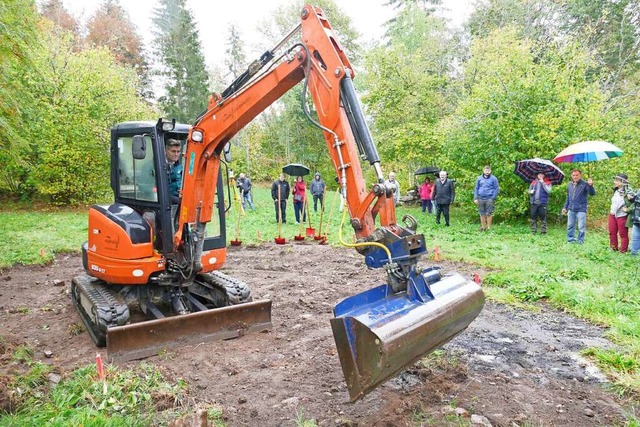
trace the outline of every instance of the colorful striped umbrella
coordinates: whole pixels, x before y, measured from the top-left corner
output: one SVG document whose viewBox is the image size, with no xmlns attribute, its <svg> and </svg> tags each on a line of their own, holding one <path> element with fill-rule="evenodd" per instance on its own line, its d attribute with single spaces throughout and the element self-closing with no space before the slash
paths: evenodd
<svg viewBox="0 0 640 427">
<path fill-rule="evenodd" d="M 555 162 L 561 163 L 590 162 L 608 159 L 621 156 L 623 151 L 611 143 L 603 141 L 585 141 L 571 145 L 560 152 L 554 159 Z"/>
<path fill-rule="evenodd" d="M 552 185 L 557 185 L 561 184 L 564 178 L 564 173 L 555 165 L 549 160 L 537 158 L 528 159 L 515 162 L 515 168 L 514 173 L 522 178 L 529 183 L 537 179 L 538 173 L 543 173 L 546 179 L 550 181 Z"/>
</svg>

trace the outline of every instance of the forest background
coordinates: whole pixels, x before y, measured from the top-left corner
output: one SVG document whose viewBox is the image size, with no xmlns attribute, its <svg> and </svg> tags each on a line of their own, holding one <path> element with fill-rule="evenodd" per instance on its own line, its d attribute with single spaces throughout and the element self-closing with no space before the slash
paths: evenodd
<svg viewBox="0 0 640 427">
<path fill-rule="evenodd" d="M 496 212 L 505 219 L 526 215 L 528 207 L 527 185 L 513 173 L 514 161 L 535 157 L 552 158 L 569 144 L 587 140 L 607 140 L 624 150 L 621 158 L 590 164 L 561 165 L 566 174 L 574 167 L 584 168 L 600 190 L 591 204 L 598 211 L 607 212 L 613 175 L 627 173 L 632 186 L 640 187 L 639 155 L 640 99 L 640 2 L 636 0 L 480 0 L 461 30 L 455 30 L 436 12 L 442 7 L 437 0 L 387 0 L 395 12 L 385 26 L 386 36 L 377 44 L 360 45 L 353 24 L 334 0 L 319 0 L 355 67 L 355 81 L 386 171 L 395 171 L 400 179 L 403 193 L 419 181 L 412 173 L 421 166 L 439 166 L 457 180 L 457 202 L 471 214 L 473 185 L 483 166 L 489 163 L 502 184 Z M 242 35 L 234 25 L 229 26 L 225 62 L 208 70 L 193 15 L 182 0 L 160 0 L 153 11 L 153 45 L 145 47 L 131 20 L 117 0 L 107 0 L 83 23 L 66 11 L 61 1 L 7 0 L 0 2 L 0 165 L 0 196 L 3 200 L 36 201 L 56 205 L 80 204 L 109 201 L 109 128 L 117 122 L 171 117 L 190 124 L 204 110 L 211 92 L 220 92 L 256 58 L 248 57 Z M 267 183 L 278 174 L 285 163 L 303 163 L 330 179 L 334 174 L 322 135 L 307 120 L 301 110 L 301 89 L 291 91 L 234 137 L 233 170 L 248 172 L 255 183 Z M 276 9 L 260 30 L 267 45 L 272 46 L 298 22 L 302 3 L 294 0 Z M 558 212 L 564 200 L 562 185 L 551 201 L 550 212 Z"/>
</svg>

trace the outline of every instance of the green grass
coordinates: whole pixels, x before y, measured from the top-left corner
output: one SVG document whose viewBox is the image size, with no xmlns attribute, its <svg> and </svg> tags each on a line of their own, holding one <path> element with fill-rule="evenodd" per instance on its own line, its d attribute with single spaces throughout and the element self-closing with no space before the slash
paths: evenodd
<svg viewBox="0 0 640 427">
<path fill-rule="evenodd" d="M 106 385 L 98 377 L 95 365 L 90 365 L 77 369 L 68 375 L 60 375 L 61 379 L 57 384 L 51 382 L 50 375 L 54 374 L 52 366 L 32 360 L 32 350 L 21 346 L 13 349 L 13 363 L 12 370 L 15 374 L 10 379 L 7 388 L 11 401 L 11 412 L 0 417 L 0 426 L 44 425 L 53 426 L 81 425 L 88 426 L 136 426 L 165 424 L 179 416 L 194 413 L 197 408 L 190 407 L 188 403 L 186 383 L 180 379 L 171 381 L 164 377 L 154 366 L 144 363 L 138 365 L 133 369 L 120 369 L 114 365 L 108 365 L 105 373 Z M 222 413 L 217 407 L 204 408 L 209 419 L 215 421 L 215 425 L 222 425 Z"/>
<path fill-rule="evenodd" d="M 56 212 L 26 211 L 0 212 L 0 269 L 17 264 L 42 264 L 51 262 L 57 253 L 79 252 L 80 246 L 87 238 L 87 212 L 67 211 Z"/>
<path fill-rule="evenodd" d="M 451 227 L 436 226 L 433 216 L 421 213 L 417 205 L 398 208 L 397 218 L 410 213 L 418 219 L 419 231 L 424 233 L 430 254 L 437 245 L 443 259 L 468 263 L 483 275 L 483 285 L 489 298 L 528 307 L 536 301 L 543 300 L 560 309 L 599 325 L 607 327 L 609 337 L 620 345 L 618 350 L 593 349 L 586 353 L 615 380 L 623 394 L 640 395 L 640 273 L 640 258 L 609 251 L 608 237 L 603 230 L 589 226 L 585 245 L 566 244 L 564 221 L 552 221 L 547 235 L 531 235 L 525 219 L 521 223 L 505 224 L 500 222 L 498 211 L 493 231 L 480 234 L 478 218 L 468 219 L 454 206 L 451 215 Z M 0 212 L 0 269 L 17 263 L 28 264 L 48 262 L 57 253 L 78 250 L 87 237 L 86 212 Z M 240 239 L 244 246 L 272 242 L 279 232 L 273 205 L 268 188 L 254 187 L 254 203 L 257 209 L 240 216 L 240 226 L 237 205 L 233 203 L 227 215 L 227 240 Z M 339 198 L 336 192 L 329 192 L 321 231 L 327 234 L 329 243 L 337 245 L 338 228 L 342 215 L 338 212 Z M 296 225 L 291 201 L 287 208 L 287 224 L 281 225 L 280 234 L 290 244 L 296 244 L 292 237 L 305 234 L 308 223 Z M 314 213 L 312 207 L 310 217 L 315 233 L 320 233 L 320 212 Z M 352 235 L 347 224 L 344 234 L 348 240 Z M 590 213 L 590 220 L 597 217 Z"/>
</svg>

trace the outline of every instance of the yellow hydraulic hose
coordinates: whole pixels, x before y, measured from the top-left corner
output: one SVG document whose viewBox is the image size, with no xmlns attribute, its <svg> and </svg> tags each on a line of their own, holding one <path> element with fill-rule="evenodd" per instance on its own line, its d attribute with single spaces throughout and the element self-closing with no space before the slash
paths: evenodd
<svg viewBox="0 0 640 427">
<path fill-rule="evenodd" d="M 389 264 L 393 263 L 392 262 L 392 256 L 390 250 L 384 245 L 380 243 L 376 242 L 367 242 L 353 243 L 349 243 L 343 240 L 342 233 L 342 229 L 346 219 L 347 207 L 345 206 L 343 213 L 342 219 L 339 228 L 339 242 L 344 246 L 352 248 L 358 247 L 371 246 L 375 246 L 380 248 L 384 250 L 388 256 Z"/>
</svg>

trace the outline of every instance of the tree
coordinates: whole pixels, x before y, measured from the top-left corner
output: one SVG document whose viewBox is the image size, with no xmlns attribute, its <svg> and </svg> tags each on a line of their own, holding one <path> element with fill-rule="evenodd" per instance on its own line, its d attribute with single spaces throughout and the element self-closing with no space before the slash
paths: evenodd
<svg viewBox="0 0 640 427">
<path fill-rule="evenodd" d="M 25 177 L 23 172 L 24 160 L 24 148 L 28 141 L 22 131 L 24 125 L 23 112 L 33 102 L 34 94 L 27 79 L 23 79 L 21 75 L 24 70 L 33 69 L 31 50 L 38 45 L 37 28 L 38 15 L 32 0 L 17 0 L 9 3 L 5 2 L 0 3 L 0 48 L 0 162 L 3 166 L 0 170 L 0 191 L 8 191 L 15 194 L 19 191 Z"/>
<path fill-rule="evenodd" d="M 573 0 L 562 2 L 551 0 L 489 0 L 478 4 L 468 23 L 468 28 L 473 36 L 486 37 L 492 30 L 509 26 L 518 28 L 524 38 L 537 41 L 541 45 L 549 45 L 553 50 L 553 45 L 559 41 L 567 43 L 578 40 L 596 61 L 600 71 L 603 87 L 613 98 L 635 96 L 638 92 L 638 81 L 637 76 L 640 66 L 640 1 L 636 0 Z"/>
<path fill-rule="evenodd" d="M 533 41 L 522 39 L 517 29 L 508 28 L 493 30 L 487 37 L 475 39 L 471 46 L 471 57 L 464 69 L 464 87 L 468 90 L 450 118 L 442 123 L 441 129 L 445 143 L 441 148 L 441 157 L 446 160 L 442 166 L 457 173 L 461 195 L 460 200 L 470 202 L 473 184 L 483 165 L 491 164 L 494 174 L 502 181 L 497 211 L 507 216 L 516 216 L 526 212 L 527 198 L 523 196 L 524 183 L 513 172 L 514 161 L 534 157 L 551 158 L 569 144 L 588 139 L 618 140 L 621 126 L 609 126 L 617 121 L 616 115 L 606 111 L 607 94 L 600 89 L 594 62 L 579 44 L 558 44 L 555 49 L 545 48 L 542 53 Z M 549 210 L 555 210 L 561 201 L 560 197 L 553 199 Z M 611 167 L 603 164 L 600 168 Z"/>
<path fill-rule="evenodd" d="M 15 167 L 24 179 L 22 189 L 19 195 L 29 197 L 35 195 L 57 204 L 77 203 L 103 199 L 109 190 L 109 127 L 120 121 L 146 119 L 153 113 L 135 92 L 137 76 L 131 68 L 118 65 L 111 54 L 105 49 L 87 49 L 75 52 L 75 43 L 67 32 L 62 35 L 54 28 L 42 23 L 38 42 L 32 46 L 32 67 L 21 71 L 15 77 L 29 82 L 31 90 L 36 94 L 31 102 L 23 108 L 21 120 L 26 124 L 20 129 L 28 143 L 21 147 L 23 162 Z"/>
<path fill-rule="evenodd" d="M 51 21 L 57 26 L 67 31 L 68 31 L 76 37 L 79 37 L 79 26 L 77 20 L 65 9 L 61 0 L 50 0 L 42 5 L 42 15 Z"/>
<path fill-rule="evenodd" d="M 126 11 L 122 8 L 117 0 L 106 0 L 96 11 L 87 24 L 87 35 L 85 40 L 90 47 L 107 47 L 113 54 L 118 63 L 132 67 L 136 71 L 140 78 L 141 87 L 139 89 L 139 93 L 149 99 L 153 96 L 149 74 L 149 67 L 143 53 L 143 44 L 132 23 Z"/>
<path fill-rule="evenodd" d="M 395 170 L 414 169 L 419 165 L 436 164 L 439 142 L 435 131 L 437 124 L 448 111 L 447 94 L 449 83 L 452 38 L 442 19 L 436 17 L 409 1 L 388 24 L 386 45 L 374 48 L 366 56 L 366 89 L 363 100 L 372 119 L 372 129 L 382 157 Z"/>
<path fill-rule="evenodd" d="M 326 143 L 320 130 L 309 122 L 302 110 L 302 88 L 299 84 L 300 90 L 291 90 L 282 97 L 276 105 L 266 111 L 259 124 L 264 131 L 253 131 L 252 135 L 259 139 L 252 139 L 252 143 L 259 145 L 255 159 L 260 159 L 260 165 L 272 177 L 278 173 L 283 165 L 290 162 L 303 163 L 327 177 L 333 176 L 335 172 L 327 152 Z M 356 42 L 358 34 L 349 18 L 342 12 L 333 0 L 323 0 L 313 3 L 324 11 L 343 48 L 347 51 L 350 60 L 354 61 L 359 55 L 360 49 Z M 301 2 L 292 1 L 288 4 L 277 8 L 271 16 L 269 21 L 260 26 L 267 44 L 264 48 L 272 48 L 286 34 L 300 22 Z M 313 105 L 307 104 L 313 117 L 316 113 Z"/>
<path fill-rule="evenodd" d="M 226 67 L 227 68 L 232 79 L 238 76 L 243 72 L 247 65 L 247 61 L 245 51 L 244 44 L 239 31 L 235 24 L 231 24 L 228 30 L 229 38 L 226 43 L 227 47 L 225 50 L 226 57 L 224 62 Z"/>
<path fill-rule="evenodd" d="M 182 122 L 191 122 L 206 108 L 210 93 L 209 86 L 209 77 L 205 67 L 205 63 L 194 19 L 191 12 L 185 8 L 185 0 L 161 0 L 158 7 L 154 11 L 153 23 L 156 27 L 154 43 L 160 64 L 160 75 L 163 79 L 164 83 L 165 94 L 159 98 L 159 103 L 165 114 Z"/>
</svg>

